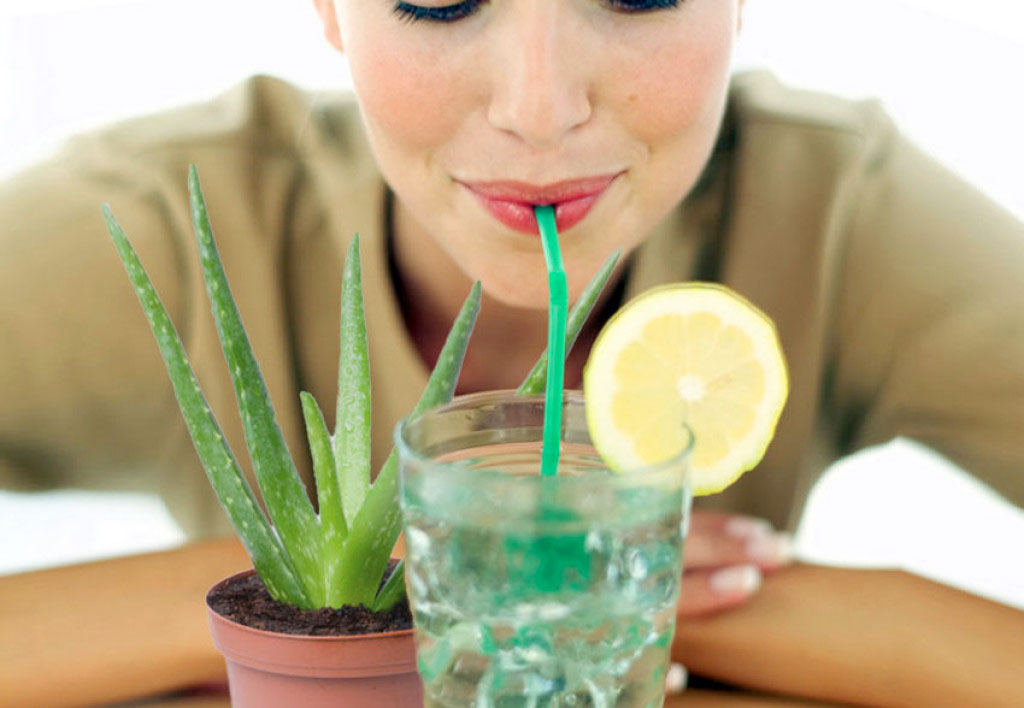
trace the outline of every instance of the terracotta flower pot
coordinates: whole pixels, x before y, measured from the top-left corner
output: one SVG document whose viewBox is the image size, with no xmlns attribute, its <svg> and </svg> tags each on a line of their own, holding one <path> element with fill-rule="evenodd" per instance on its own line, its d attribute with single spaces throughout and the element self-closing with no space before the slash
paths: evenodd
<svg viewBox="0 0 1024 708">
<path fill-rule="evenodd" d="M 320 636 L 290 634 L 260 630 L 237 623 L 219 614 L 210 607 L 208 594 L 208 616 L 215 645 L 226 659 L 232 708 L 281 708 L 295 706 L 306 708 L 338 708 L 371 706 L 375 708 L 415 708 L 423 705 L 423 689 L 417 670 L 413 630 L 362 635 Z M 233 580 L 254 574 L 255 570 L 248 570 L 223 580 L 211 589 L 211 594 Z"/>
</svg>

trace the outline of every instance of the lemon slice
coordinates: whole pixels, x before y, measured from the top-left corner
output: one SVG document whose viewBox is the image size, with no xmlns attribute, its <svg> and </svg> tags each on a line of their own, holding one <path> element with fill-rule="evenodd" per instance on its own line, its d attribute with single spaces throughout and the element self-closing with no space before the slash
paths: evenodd
<svg viewBox="0 0 1024 708">
<path fill-rule="evenodd" d="M 705 283 L 685 283 L 659 287 L 638 296 L 612 317 L 596 339 L 584 371 L 584 388 L 588 428 L 595 447 L 612 469 L 622 471 L 656 464 L 678 454 L 688 442 L 683 422 L 694 432 L 695 442 L 691 459 L 691 481 L 694 494 L 705 495 L 723 490 L 760 461 L 772 437 L 788 393 L 788 376 L 777 333 L 771 319 L 741 296 L 723 286 Z"/>
</svg>

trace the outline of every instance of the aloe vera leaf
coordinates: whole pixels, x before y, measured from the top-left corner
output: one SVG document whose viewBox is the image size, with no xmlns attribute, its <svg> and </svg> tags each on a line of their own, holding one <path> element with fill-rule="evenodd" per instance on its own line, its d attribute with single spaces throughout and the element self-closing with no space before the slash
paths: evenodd
<svg viewBox="0 0 1024 708">
<path fill-rule="evenodd" d="M 412 414 L 417 415 L 426 410 L 451 401 L 455 392 L 465 355 L 480 307 L 481 295 L 481 285 L 477 281 L 472 288 L 449 332 L 448 336 L 424 390 Z"/>
<path fill-rule="evenodd" d="M 142 306 L 155 337 L 191 437 L 210 482 L 271 596 L 278 601 L 309 609 L 312 604 L 287 555 L 263 514 L 253 493 L 241 472 L 201 391 L 178 334 L 137 255 L 108 206 L 103 204 L 103 213 L 108 229 Z"/>
<path fill-rule="evenodd" d="M 350 528 L 343 552 L 343 565 L 344 581 L 338 584 L 344 587 L 345 604 L 360 604 L 371 607 L 401 528 L 401 516 L 398 501 L 398 455 L 392 450 Z M 464 357 L 480 306 L 481 288 L 476 282 L 453 325 L 423 394 L 412 415 L 450 401 L 453 396 Z"/>
<path fill-rule="evenodd" d="M 332 590 L 335 586 L 343 543 L 348 531 L 343 509 L 331 441 L 322 412 L 311 394 L 303 391 L 300 396 L 312 458 L 317 490 L 321 533 L 321 558 L 325 592 L 325 604 L 329 607 L 341 607 L 332 599 Z"/>
<path fill-rule="evenodd" d="M 320 564 L 320 532 L 319 523 L 284 441 L 261 373 L 251 348 L 217 250 L 195 166 L 191 164 L 188 180 L 193 223 L 207 290 L 221 343 L 232 379 L 256 478 L 272 523 L 310 598 L 314 603 L 322 604 L 324 597 L 323 579 Z"/>
<path fill-rule="evenodd" d="M 355 235 L 345 260 L 342 285 L 340 341 L 338 387 L 334 439 L 334 454 L 343 507 L 346 521 L 351 525 L 370 487 L 370 459 L 371 399 L 366 327 L 363 305 L 358 235 Z"/>
<path fill-rule="evenodd" d="M 616 250 L 605 262 L 602 267 L 588 284 L 586 288 L 567 315 L 565 354 L 568 355 L 612 272 L 622 251 Z M 535 395 L 544 393 L 546 387 L 548 350 L 545 350 L 517 390 L 517 395 Z"/>
<path fill-rule="evenodd" d="M 406 596 L 405 580 L 404 559 L 399 561 L 386 582 L 377 595 L 371 608 L 372 612 L 384 612 L 390 609 Z"/>
</svg>

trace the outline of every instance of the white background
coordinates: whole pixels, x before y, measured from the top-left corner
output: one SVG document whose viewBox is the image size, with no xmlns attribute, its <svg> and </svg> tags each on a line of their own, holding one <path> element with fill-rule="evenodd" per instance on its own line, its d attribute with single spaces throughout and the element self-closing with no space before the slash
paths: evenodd
<svg viewBox="0 0 1024 708">
<path fill-rule="evenodd" d="M 124 117 L 212 96 L 252 73 L 271 73 L 314 89 L 332 90 L 349 85 L 344 60 L 325 45 L 310 0 L 4 0 L 0 8 L 0 176 L 43 156 L 69 134 Z M 1024 10 L 1019 0 L 749 0 L 736 66 L 769 68 L 790 83 L 853 97 L 878 96 L 908 135 L 1023 219 L 1024 103 L 1021 90 L 1024 65 Z M 1024 608 L 1024 515 L 923 449 L 900 441 L 835 465 L 815 491 L 798 534 L 798 547 L 804 559 L 844 564 L 903 567 Z M 182 538 L 158 499 L 142 495 L 65 492 L 24 495 L 0 492 L 0 573 L 169 546 Z"/>
</svg>

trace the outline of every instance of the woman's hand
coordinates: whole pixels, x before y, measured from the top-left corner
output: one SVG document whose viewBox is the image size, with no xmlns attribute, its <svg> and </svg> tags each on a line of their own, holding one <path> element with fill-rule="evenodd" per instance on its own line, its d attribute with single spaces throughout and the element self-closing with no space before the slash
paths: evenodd
<svg viewBox="0 0 1024 708">
<path fill-rule="evenodd" d="M 923 706 L 939 708 L 1024 706 L 1024 612 L 901 571 L 848 569 L 794 564 L 768 578 L 753 600 L 732 611 L 678 622 L 673 645 L 673 659 L 682 662 L 694 674 L 728 686 L 778 696 L 800 697 L 839 704 L 899 708 Z"/>
<path fill-rule="evenodd" d="M 224 681 L 225 661 L 211 642 L 204 596 L 213 583 L 252 565 L 239 539 L 229 537 L 198 542 L 170 550 L 109 559 L 0 577 L 0 708 L 97 705 L 123 701 Z"/>
<path fill-rule="evenodd" d="M 740 515 L 694 509 L 684 550 L 684 574 L 678 612 L 683 617 L 708 614 L 743 604 L 757 592 L 761 585 L 762 574 L 776 570 L 790 563 L 792 558 L 792 544 L 789 535 L 775 531 L 767 521 Z"/>
</svg>

